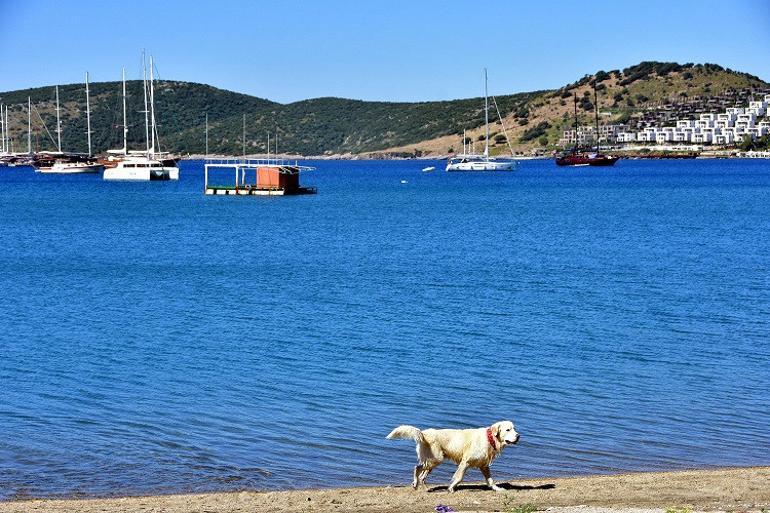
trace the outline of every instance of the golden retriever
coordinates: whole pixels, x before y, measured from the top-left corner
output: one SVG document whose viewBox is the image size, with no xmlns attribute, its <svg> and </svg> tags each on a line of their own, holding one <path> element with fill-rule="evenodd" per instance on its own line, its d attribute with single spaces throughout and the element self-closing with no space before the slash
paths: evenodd
<svg viewBox="0 0 770 513">
<path fill-rule="evenodd" d="M 502 451 L 505 446 L 517 444 L 521 435 L 515 431 L 514 424 L 510 421 L 500 421 L 487 428 L 465 429 L 431 429 L 421 430 L 412 426 L 402 425 L 394 429 L 386 438 L 391 439 L 411 439 L 415 441 L 418 460 L 418 465 L 414 467 L 413 488 L 426 487 L 425 480 L 432 470 L 448 458 L 458 466 L 448 487 L 448 492 L 454 492 L 458 484 L 463 480 L 466 470 L 470 467 L 479 468 L 490 488 L 497 492 L 504 491 L 492 481 L 489 467 L 491 463 Z"/>
</svg>

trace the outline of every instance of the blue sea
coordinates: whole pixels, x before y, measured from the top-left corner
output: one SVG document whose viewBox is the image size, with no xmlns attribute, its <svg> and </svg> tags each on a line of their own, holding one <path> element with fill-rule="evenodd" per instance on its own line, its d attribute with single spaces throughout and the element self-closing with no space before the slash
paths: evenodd
<svg viewBox="0 0 770 513">
<path fill-rule="evenodd" d="M 523 437 L 519 446 L 507 449 L 492 467 L 496 479 L 770 464 L 770 162 L 761 160 L 693 160 L 685 161 L 621 161 L 613 168 L 558 168 L 550 161 L 525 161 L 515 173 L 446 174 L 440 161 L 323 161 L 303 177 L 303 184 L 318 186 L 318 195 L 291 197 L 204 197 L 202 162 L 183 162 L 179 182 L 107 183 L 98 176 L 50 176 L 21 168 L 0 170 L 0 498 L 123 495 L 179 492 L 407 484 L 415 461 L 413 442 L 384 439 L 393 426 L 476 427 L 511 418 Z M 445 465 L 432 474 L 429 483 L 447 482 L 453 466 Z"/>
</svg>

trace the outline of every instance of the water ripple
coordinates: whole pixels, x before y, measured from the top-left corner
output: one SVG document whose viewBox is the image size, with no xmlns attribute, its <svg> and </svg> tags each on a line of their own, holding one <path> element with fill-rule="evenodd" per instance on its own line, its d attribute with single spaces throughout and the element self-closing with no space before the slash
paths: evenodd
<svg viewBox="0 0 770 513">
<path fill-rule="evenodd" d="M 3 250 L 0 254 L 0 470 L 0 497 L 127 494 L 406 483 L 414 456 L 412 444 L 383 438 L 396 425 L 475 427 L 512 417 L 523 435 L 522 443 L 495 463 L 498 478 L 684 468 L 698 466 L 767 464 L 770 373 L 770 241 L 761 235 L 770 229 L 770 173 L 762 162 L 730 161 L 622 162 L 613 170 L 559 170 L 549 162 L 526 162 L 517 173 L 494 175 L 422 174 L 412 162 L 322 162 L 313 178 L 320 195 L 274 201 L 214 201 L 201 195 L 201 165 L 186 163 L 179 183 L 107 184 L 95 177 L 51 177 L 19 169 L 0 172 Z M 448 480 L 451 467 L 438 468 L 434 480 Z M 408 174 L 413 188 L 396 186 Z"/>
</svg>

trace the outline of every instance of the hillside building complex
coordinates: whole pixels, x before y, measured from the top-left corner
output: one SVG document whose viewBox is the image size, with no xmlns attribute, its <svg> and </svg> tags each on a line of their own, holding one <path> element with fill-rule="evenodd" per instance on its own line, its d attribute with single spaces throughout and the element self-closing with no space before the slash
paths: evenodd
<svg viewBox="0 0 770 513">
<path fill-rule="evenodd" d="M 720 113 L 700 113 L 697 119 L 676 120 L 674 126 L 649 126 L 636 130 L 631 130 L 628 126 L 621 124 L 600 126 L 598 141 L 609 144 L 650 143 L 661 144 L 678 143 L 728 145 L 739 143 L 748 135 L 754 139 L 764 136 L 770 135 L 770 116 L 768 116 L 768 107 L 770 103 L 770 94 L 765 94 L 763 100 L 749 102 L 748 107 L 731 107 Z M 577 130 L 577 145 L 589 145 L 596 144 L 595 129 L 587 126 Z M 563 146 L 576 145 L 575 129 L 565 131 L 560 142 Z"/>
</svg>

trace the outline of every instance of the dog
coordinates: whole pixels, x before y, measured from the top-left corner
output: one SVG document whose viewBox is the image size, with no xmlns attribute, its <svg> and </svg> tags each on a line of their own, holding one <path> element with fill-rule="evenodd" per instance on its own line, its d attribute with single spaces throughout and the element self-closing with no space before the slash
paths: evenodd
<svg viewBox="0 0 770 513">
<path fill-rule="evenodd" d="M 468 467 L 479 468 L 488 486 L 497 493 L 503 491 L 491 478 L 490 465 L 495 458 L 500 455 L 504 447 L 517 444 L 521 436 L 516 431 L 512 421 L 502 421 L 485 428 L 467 429 L 427 429 L 423 431 L 413 426 L 403 425 L 396 428 L 388 435 L 386 439 L 411 439 L 415 441 L 418 460 L 418 464 L 414 468 L 414 474 L 412 485 L 415 490 L 422 486 L 427 488 L 425 481 L 431 471 L 447 459 L 453 461 L 458 466 L 448 487 L 448 492 L 454 492 L 457 486 L 463 479 Z"/>
</svg>

